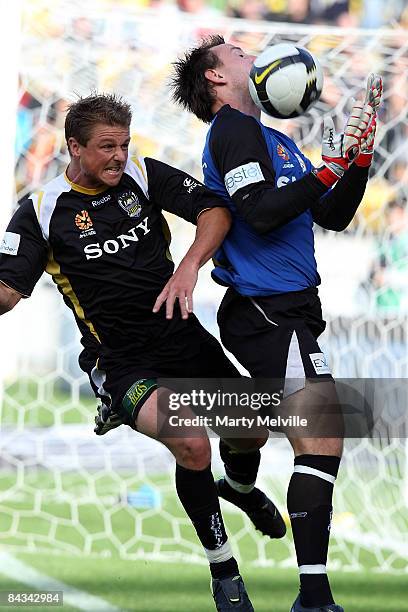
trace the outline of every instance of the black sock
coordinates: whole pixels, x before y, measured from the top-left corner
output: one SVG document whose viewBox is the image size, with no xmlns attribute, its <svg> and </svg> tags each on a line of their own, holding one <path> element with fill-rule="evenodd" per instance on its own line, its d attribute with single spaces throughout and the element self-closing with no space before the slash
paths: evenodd
<svg viewBox="0 0 408 612">
<path fill-rule="evenodd" d="M 265 504 L 265 495 L 260 489 L 255 488 L 248 493 L 241 493 L 232 488 L 224 478 L 219 485 L 219 493 L 221 497 L 223 497 L 241 509 L 246 512 L 257 510 Z"/>
<path fill-rule="evenodd" d="M 237 564 L 230 551 L 219 503 L 218 496 L 210 466 L 202 470 L 191 470 L 176 464 L 176 489 L 180 500 L 195 529 L 210 562 L 210 569 L 213 577 L 222 578 L 240 573 Z"/>
<path fill-rule="evenodd" d="M 215 563 L 210 563 L 210 570 L 212 578 L 217 579 L 222 579 L 228 577 L 239 575 L 239 569 L 236 561 L 234 557 L 232 557 L 226 561 Z"/>
<path fill-rule="evenodd" d="M 259 506 L 259 502 L 263 497 L 259 490 L 250 487 L 255 484 L 260 462 L 260 450 L 244 453 L 240 453 L 235 450 L 230 448 L 227 443 L 220 439 L 219 447 L 221 459 L 224 463 L 226 476 L 225 485 L 231 489 L 231 493 L 236 499 L 235 503 L 244 509 L 250 510 Z"/>
<path fill-rule="evenodd" d="M 287 497 L 287 508 L 290 516 L 300 575 L 300 595 L 302 605 L 309 607 L 320 606 L 334 603 L 326 571 L 326 565 L 332 512 L 332 502 L 333 486 L 341 460 L 336 456 L 306 455 L 295 457 L 295 470 L 290 481 Z"/>
</svg>

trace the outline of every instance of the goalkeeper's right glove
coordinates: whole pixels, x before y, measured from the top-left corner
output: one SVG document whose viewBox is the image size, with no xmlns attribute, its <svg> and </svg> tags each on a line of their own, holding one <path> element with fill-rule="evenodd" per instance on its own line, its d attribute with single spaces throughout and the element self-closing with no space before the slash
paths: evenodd
<svg viewBox="0 0 408 612">
<path fill-rule="evenodd" d="M 366 94 L 364 102 L 364 105 L 370 104 L 373 108 L 375 114 L 377 112 L 380 105 L 382 96 L 383 88 L 382 77 L 377 74 L 371 73 L 368 78 L 367 83 Z"/>
<path fill-rule="evenodd" d="M 370 122 L 362 136 L 360 144 L 360 153 L 356 160 L 356 165 L 362 167 L 370 166 L 372 161 L 374 149 L 374 143 L 376 131 L 376 117 L 377 110 L 380 104 L 383 88 L 381 75 L 371 74 L 368 79 L 367 86 L 366 95 L 364 103 L 365 107 L 370 106 L 373 108 L 374 112 Z"/>
<path fill-rule="evenodd" d="M 356 165 L 360 167 L 366 167 L 371 165 L 373 157 L 374 147 L 374 143 L 376 131 L 377 124 L 376 123 L 376 115 L 374 114 L 367 128 L 363 134 L 361 139 L 360 148 L 360 153 L 357 157 L 355 161 Z"/>
</svg>

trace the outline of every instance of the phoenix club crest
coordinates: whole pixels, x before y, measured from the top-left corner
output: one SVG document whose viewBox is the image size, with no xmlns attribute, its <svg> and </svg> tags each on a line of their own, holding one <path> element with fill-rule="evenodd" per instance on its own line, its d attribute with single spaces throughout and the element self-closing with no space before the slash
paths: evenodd
<svg viewBox="0 0 408 612">
<path fill-rule="evenodd" d="M 139 217 L 141 213 L 142 208 L 138 196 L 134 192 L 129 190 L 120 194 L 118 197 L 118 202 L 122 209 L 127 213 L 129 217 Z"/>
</svg>

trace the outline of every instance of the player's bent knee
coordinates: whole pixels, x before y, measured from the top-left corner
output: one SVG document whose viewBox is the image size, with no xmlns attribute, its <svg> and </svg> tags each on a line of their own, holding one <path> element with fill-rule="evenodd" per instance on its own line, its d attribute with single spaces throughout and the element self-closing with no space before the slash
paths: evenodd
<svg viewBox="0 0 408 612">
<path fill-rule="evenodd" d="M 324 455 L 341 457 L 343 449 L 343 438 L 297 438 L 290 440 L 296 456 L 305 454 L 316 455 Z"/>
<path fill-rule="evenodd" d="M 229 447 L 241 453 L 250 453 L 258 450 L 264 446 L 268 440 L 269 436 L 267 432 L 265 435 L 259 437 L 253 438 L 229 438 L 225 440 Z"/>
<path fill-rule="evenodd" d="M 174 456 L 178 464 L 188 469 L 197 470 L 203 470 L 208 466 L 211 460 L 211 449 L 209 441 L 206 435 L 204 437 L 199 437 L 180 439 L 175 439 L 171 442 L 166 444 Z"/>
</svg>

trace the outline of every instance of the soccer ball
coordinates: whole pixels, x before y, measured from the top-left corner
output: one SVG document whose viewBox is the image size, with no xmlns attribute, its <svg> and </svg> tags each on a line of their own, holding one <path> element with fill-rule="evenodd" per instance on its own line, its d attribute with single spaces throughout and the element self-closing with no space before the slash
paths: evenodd
<svg viewBox="0 0 408 612">
<path fill-rule="evenodd" d="M 305 113 L 319 98 L 322 90 L 323 82 L 323 71 L 317 59 L 306 49 L 285 43 L 267 47 L 256 59 L 249 75 L 249 91 L 254 102 L 259 109 L 267 114 L 280 119 L 293 118 Z"/>
</svg>

